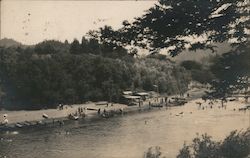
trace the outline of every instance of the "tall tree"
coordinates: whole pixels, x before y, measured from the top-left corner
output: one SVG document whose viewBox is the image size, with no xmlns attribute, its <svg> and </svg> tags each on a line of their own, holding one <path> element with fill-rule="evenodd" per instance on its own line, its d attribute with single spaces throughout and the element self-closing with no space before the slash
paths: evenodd
<svg viewBox="0 0 250 158">
<path fill-rule="evenodd" d="M 248 93 L 248 88 L 250 85 L 250 61 L 250 43 L 249 40 L 245 47 L 244 46 L 240 47 L 225 54 L 217 59 L 211 67 L 211 70 L 217 79 L 212 82 L 213 88 L 216 91 L 212 92 L 216 95 L 222 95 L 222 97 L 224 97 L 228 95 L 230 95 L 235 92 L 241 91 L 244 93 Z"/>
<path fill-rule="evenodd" d="M 158 51 L 164 48 L 169 48 L 172 56 L 176 55 L 184 49 L 189 48 L 190 50 L 203 49 L 210 49 L 214 51 L 214 46 L 211 44 L 218 42 L 222 42 L 234 39 L 236 43 L 244 43 L 249 36 L 249 32 L 245 30 L 249 28 L 249 24 L 250 20 L 249 15 L 249 0 L 160 0 L 142 16 L 137 18 L 131 23 L 124 21 L 121 29 L 115 31 L 110 27 L 106 26 L 99 31 L 95 36 L 100 38 L 103 41 L 111 43 L 115 43 L 118 45 L 133 45 L 142 47 L 154 51 Z M 203 40 L 194 40 L 197 38 L 201 39 Z"/>
<path fill-rule="evenodd" d="M 70 49 L 70 53 L 75 54 L 80 54 L 81 52 L 81 47 L 79 41 L 76 39 L 75 38 L 71 44 Z"/>
</svg>

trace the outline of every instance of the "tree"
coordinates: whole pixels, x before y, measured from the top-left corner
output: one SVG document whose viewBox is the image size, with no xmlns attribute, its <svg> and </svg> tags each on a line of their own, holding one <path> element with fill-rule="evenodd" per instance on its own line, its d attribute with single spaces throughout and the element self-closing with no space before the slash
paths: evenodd
<svg viewBox="0 0 250 158">
<path fill-rule="evenodd" d="M 102 40 L 100 41 L 121 45 L 129 45 L 142 47 L 156 52 L 164 48 L 171 48 L 170 53 L 173 57 L 183 50 L 187 48 L 191 50 L 202 49 L 210 49 L 214 51 L 213 43 L 228 41 L 235 38 L 235 43 L 240 44 L 244 43 L 250 35 L 245 29 L 249 29 L 249 24 L 250 20 L 249 15 L 249 0 L 173 0 L 160 0 L 142 16 L 137 18 L 131 23 L 124 21 L 123 23 L 123 27 L 115 31 L 111 27 L 106 26 L 98 31 L 94 36 Z M 194 41 L 194 39 L 199 37 L 203 39 Z"/>
<path fill-rule="evenodd" d="M 85 37 L 82 37 L 81 48 L 81 52 L 86 54 L 90 53 L 89 42 Z"/>
<path fill-rule="evenodd" d="M 185 69 L 190 70 L 195 70 L 193 69 L 197 70 L 201 70 L 202 68 L 202 64 L 199 63 L 195 61 L 191 61 L 190 60 L 186 61 L 181 62 L 181 64 L 179 64 L 185 68 Z"/>
<path fill-rule="evenodd" d="M 59 53 L 63 53 L 68 52 L 67 44 L 65 44 L 61 42 L 53 40 L 47 40 L 49 41 L 44 41 L 35 45 L 35 52 L 40 55 L 53 54 Z"/>
<path fill-rule="evenodd" d="M 150 147 L 144 155 L 145 158 L 166 158 L 162 156 L 161 148 L 158 146 L 154 146 L 156 147 Z"/>
<path fill-rule="evenodd" d="M 180 151 L 177 157 L 178 158 L 237 158 L 246 158 L 250 156 L 250 133 L 249 128 L 248 130 L 239 132 L 237 131 L 232 131 L 229 136 L 227 136 L 224 140 L 219 142 L 213 141 L 211 136 L 208 136 L 207 134 L 200 136 L 202 137 L 197 137 L 193 139 L 193 143 L 189 145 L 184 144 L 183 148 Z"/>
<path fill-rule="evenodd" d="M 80 54 L 81 52 L 81 47 L 79 41 L 76 39 L 75 38 L 71 44 L 70 49 L 70 53 L 75 54 Z"/>
<path fill-rule="evenodd" d="M 222 56 L 217 58 L 214 62 L 210 69 L 212 71 L 216 78 L 217 79 L 210 83 L 214 86 L 212 87 L 214 91 L 212 93 L 213 95 L 217 95 L 221 94 L 222 96 L 220 97 L 224 97 L 230 95 L 235 92 L 242 90 L 245 92 L 247 92 L 249 85 L 250 71 L 249 73 L 250 66 L 250 62 L 249 64 L 250 58 L 250 44 L 248 40 L 248 43 L 244 46 L 238 48 L 227 53 Z"/>
<path fill-rule="evenodd" d="M 183 67 L 188 71 L 190 71 L 192 79 L 201 83 L 204 84 L 210 83 L 214 78 L 213 74 L 210 70 L 210 69 L 206 67 L 200 63 L 199 63 L 195 61 L 184 61 L 179 64 Z"/>
</svg>

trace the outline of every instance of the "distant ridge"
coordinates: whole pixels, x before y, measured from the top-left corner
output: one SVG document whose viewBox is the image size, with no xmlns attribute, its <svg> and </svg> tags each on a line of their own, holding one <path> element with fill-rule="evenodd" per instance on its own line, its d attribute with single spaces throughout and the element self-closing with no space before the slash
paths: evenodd
<svg viewBox="0 0 250 158">
<path fill-rule="evenodd" d="M 231 50 L 232 49 L 229 43 L 218 43 L 216 46 L 218 47 L 214 49 L 217 51 L 213 53 L 209 50 L 205 50 L 199 49 L 196 51 L 190 51 L 186 50 L 181 53 L 177 56 L 173 58 L 173 61 L 180 62 L 187 60 L 190 60 L 199 62 L 203 62 L 203 60 L 202 59 L 210 56 L 221 55 Z"/>
<path fill-rule="evenodd" d="M 8 47 L 17 46 L 15 47 L 19 46 L 23 46 L 22 45 L 21 43 L 14 40 L 12 39 L 4 38 L 0 40 L 0 47 Z"/>
</svg>

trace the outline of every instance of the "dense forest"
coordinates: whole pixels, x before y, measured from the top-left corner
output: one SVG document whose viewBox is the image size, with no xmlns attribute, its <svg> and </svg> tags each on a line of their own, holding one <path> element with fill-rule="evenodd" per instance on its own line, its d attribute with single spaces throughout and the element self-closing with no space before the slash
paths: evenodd
<svg viewBox="0 0 250 158">
<path fill-rule="evenodd" d="M 197 1 L 189 0 L 160 0 L 140 17 L 135 18 L 132 22 L 124 21 L 121 28 L 115 30 L 110 26 L 105 26 L 97 30 L 91 30 L 80 42 L 76 39 L 72 42 L 44 41 L 33 46 L 0 47 L 0 104 L 6 108 L 13 107 L 23 109 L 37 109 L 45 107 L 51 108 L 60 103 L 68 104 L 102 100 L 118 102 L 120 101 L 123 90 L 156 91 L 155 86 L 159 87 L 158 92 L 168 94 L 181 94 L 187 90 L 189 81 L 194 80 L 204 84 L 209 83 L 212 89 L 208 95 L 214 97 L 222 99 L 239 90 L 244 90 L 246 94 L 250 83 L 249 64 L 249 28 L 249 0 L 213 0 L 207 1 L 201 0 Z M 221 56 L 216 56 L 206 64 L 193 61 L 183 61 L 178 65 L 167 58 L 174 57 L 186 50 L 195 51 L 199 49 L 215 52 L 217 43 L 230 43 L 232 49 Z M 140 49 L 148 49 L 150 55 L 143 57 L 138 56 Z M 168 49 L 168 57 L 159 54 L 163 49 Z"/>
<path fill-rule="evenodd" d="M 156 91 L 154 85 L 158 85 L 160 93 L 171 94 L 177 94 L 185 92 L 191 79 L 190 73 L 182 66 L 176 64 L 168 59 L 158 55 L 153 55 L 142 58 L 136 58 L 125 49 L 121 47 L 116 47 L 105 44 L 101 44 L 94 39 L 87 39 L 83 38 L 82 42 L 75 40 L 72 43 L 55 41 L 44 41 L 33 46 L 25 47 L 20 46 L 4 47 L 0 47 L 0 91 L 1 107 L 9 109 L 29 109 L 52 108 L 56 106 L 60 103 L 68 104 L 81 103 L 88 101 L 97 101 L 104 100 L 116 102 L 120 101 L 122 95 L 122 91 L 126 90 L 149 91 Z"/>
<path fill-rule="evenodd" d="M 236 90 L 247 89 L 249 84 L 245 76 L 249 74 L 249 47 L 245 47 L 241 48 L 241 54 L 236 49 L 222 55 L 217 55 L 207 58 L 205 63 L 194 61 L 184 61 L 177 63 L 173 62 L 169 57 L 157 53 L 139 57 L 136 51 L 132 52 L 122 47 L 101 43 L 94 39 L 87 39 L 83 37 L 82 43 L 75 39 L 72 43 L 55 41 L 54 40 L 44 41 L 33 46 L 12 46 L 0 48 L 0 102 L 1 108 L 8 109 L 31 109 L 52 108 L 56 107 L 59 103 L 69 104 L 82 103 L 89 101 L 104 101 L 120 102 L 123 90 L 144 91 L 157 91 L 162 94 L 168 95 L 177 94 L 181 94 L 188 90 L 188 84 L 192 81 L 197 81 L 203 84 L 208 84 L 212 85 L 212 95 L 217 96 L 221 98 Z M 158 88 L 154 88 L 156 84 Z"/>
</svg>

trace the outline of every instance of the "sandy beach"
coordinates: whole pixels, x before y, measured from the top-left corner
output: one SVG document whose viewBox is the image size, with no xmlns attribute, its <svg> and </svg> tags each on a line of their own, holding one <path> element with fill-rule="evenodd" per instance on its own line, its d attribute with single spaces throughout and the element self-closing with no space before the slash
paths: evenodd
<svg viewBox="0 0 250 158">
<path fill-rule="evenodd" d="M 151 100 L 144 101 L 142 105 L 139 107 L 138 105 L 134 106 L 129 106 L 122 104 L 112 104 L 114 105 L 109 104 L 108 106 L 105 104 L 99 105 L 93 102 L 93 103 L 84 104 L 68 105 L 64 105 L 64 106 L 63 110 L 55 109 L 48 109 L 40 110 L 28 111 L 22 110 L 24 111 L 0 111 L 0 115 L 2 116 L 5 114 L 9 115 L 8 116 L 8 122 L 9 120 L 8 126 L 12 126 L 16 124 L 16 123 L 31 122 L 35 122 L 44 121 L 48 123 L 52 122 L 53 119 L 54 121 L 61 120 L 67 120 L 69 114 L 73 114 L 80 108 L 84 109 L 88 109 L 89 110 L 84 110 L 85 115 L 86 118 L 90 118 L 94 116 L 97 116 L 98 114 L 97 110 L 100 109 L 101 113 L 103 113 L 104 109 L 108 112 L 113 110 L 114 111 L 118 111 L 122 109 L 124 113 L 128 113 L 135 112 L 142 110 L 149 109 L 149 107 L 148 102 L 151 101 L 151 103 L 159 103 L 160 98 L 156 101 L 151 99 Z M 184 104 L 184 109 L 188 110 L 197 109 L 204 110 L 214 108 L 222 108 L 221 105 L 220 101 L 216 101 L 212 106 L 209 103 L 209 101 L 205 102 L 203 100 L 199 98 L 199 99 L 190 100 L 185 106 Z M 245 101 L 242 98 L 241 100 L 231 101 L 225 103 L 227 110 L 231 110 L 238 111 L 238 110 L 246 105 Z M 48 119 L 43 118 L 43 114 L 46 114 L 48 117 Z M 151 109 L 157 109 L 159 110 L 163 108 L 151 107 Z M 200 107 L 198 104 L 199 102 L 202 103 Z"/>
<path fill-rule="evenodd" d="M 104 112 L 104 108 L 106 112 L 114 111 L 118 111 L 122 110 L 124 114 L 125 113 L 130 113 L 137 112 L 142 110 L 155 109 L 160 110 L 163 108 L 155 107 L 149 107 L 149 101 L 153 104 L 160 104 L 161 100 L 165 99 L 162 97 L 157 98 L 152 98 L 145 100 L 139 107 L 138 105 L 132 106 L 128 106 L 124 104 L 116 104 L 118 103 L 110 104 L 109 102 L 108 107 L 105 102 L 92 102 L 83 104 L 65 105 L 63 109 L 59 111 L 59 108 L 55 109 L 34 110 L 28 111 L 24 110 L 20 111 L 5 111 L 7 110 L 0 111 L 0 116 L 2 117 L 0 121 L 3 121 L 3 115 L 6 114 L 8 115 L 8 122 L 9 120 L 8 126 L 12 127 L 18 123 L 31 122 L 35 124 L 40 121 L 44 122 L 49 123 L 60 120 L 68 120 L 69 114 L 73 114 L 77 112 L 79 108 L 86 109 L 84 110 L 85 118 L 90 118 L 94 116 L 98 116 L 98 108 L 101 114 Z M 188 103 L 184 105 L 184 109 L 188 111 L 194 109 L 198 109 L 202 110 L 211 109 L 211 105 L 215 109 L 221 108 L 222 109 L 220 100 L 213 102 L 213 105 L 209 104 L 210 100 L 205 102 L 200 97 L 202 90 L 197 89 L 193 89 L 188 92 L 190 96 Z M 247 105 L 244 99 L 242 97 L 241 99 L 232 101 L 228 101 L 223 108 L 224 109 L 237 111 L 241 108 Z M 46 120 L 43 116 L 45 113 L 48 117 Z M 177 97 L 175 96 L 169 96 L 168 98 Z M 164 101 L 162 105 L 167 105 Z M 201 103 L 200 106 L 196 103 Z M 163 109 L 164 109 L 168 106 L 164 106 Z"/>
<path fill-rule="evenodd" d="M 29 121 L 27 122 L 35 121 L 39 121 L 46 120 L 42 117 L 44 113 L 45 114 L 48 115 L 48 119 L 57 119 L 64 118 L 68 117 L 69 114 L 71 114 L 75 113 L 78 109 L 79 108 L 83 108 L 89 109 L 87 108 L 94 109 L 101 109 L 102 112 L 105 108 L 107 111 L 114 110 L 122 109 L 128 106 L 121 104 L 113 104 L 113 106 L 112 107 L 109 103 L 109 106 L 103 105 L 97 105 L 94 103 L 89 103 L 87 104 L 86 104 L 66 105 L 65 104 L 63 110 L 55 109 L 50 109 L 38 110 L 28 111 L 24 110 L 20 111 L 0 111 L 0 115 L 2 116 L 5 114 L 9 115 L 8 116 L 9 124 L 14 124 L 20 122 L 24 122 Z M 97 114 L 97 111 L 93 110 L 85 110 L 86 117 L 96 114 Z"/>
</svg>

